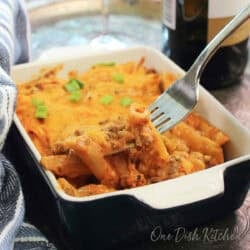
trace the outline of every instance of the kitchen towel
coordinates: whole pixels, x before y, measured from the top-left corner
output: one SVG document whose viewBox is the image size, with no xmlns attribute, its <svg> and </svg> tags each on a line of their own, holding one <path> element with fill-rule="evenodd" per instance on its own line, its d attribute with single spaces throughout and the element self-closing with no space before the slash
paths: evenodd
<svg viewBox="0 0 250 250">
<path fill-rule="evenodd" d="M 2 149 L 4 142 L 12 121 L 15 105 L 17 91 L 15 85 L 9 77 L 10 69 L 12 64 L 27 62 L 29 59 L 29 26 L 24 4 L 23 0 L 0 0 L 0 151 Z M 19 179 L 14 167 L 10 163 L 0 152 L 0 244 L 0 250 L 19 249 L 55 249 L 55 247 L 43 236 L 41 232 L 31 225 L 23 222 L 24 216 L 24 199 Z"/>
</svg>

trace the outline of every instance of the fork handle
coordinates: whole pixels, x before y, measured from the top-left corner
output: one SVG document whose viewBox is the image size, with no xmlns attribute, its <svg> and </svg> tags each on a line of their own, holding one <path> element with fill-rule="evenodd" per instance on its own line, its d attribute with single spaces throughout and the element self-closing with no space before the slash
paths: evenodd
<svg viewBox="0 0 250 250">
<path fill-rule="evenodd" d="M 190 68 L 189 71 L 190 73 L 194 73 L 195 81 L 193 81 L 193 83 L 197 83 L 198 85 L 200 77 L 205 67 L 211 58 L 220 46 L 223 41 L 232 33 L 243 23 L 249 18 L 250 14 L 250 4 L 248 4 L 244 9 L 239 12 L 218 34 L 211 40 L 198 57 Z"/>
</svg>

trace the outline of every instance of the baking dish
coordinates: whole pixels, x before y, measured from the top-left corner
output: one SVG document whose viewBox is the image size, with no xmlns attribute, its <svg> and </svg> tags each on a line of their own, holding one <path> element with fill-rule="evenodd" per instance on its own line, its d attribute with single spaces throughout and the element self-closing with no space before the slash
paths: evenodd
<svg viewBox="0 0 250 250">
<path fill-rule="evenodd" d="M 238 208 L 242 203 L 248 190 L 250 179 L 250 132 L 241 126 L 234 117 L 201 86 L 200 91 L 200 99 L 196 110 L 210 122 L 229 135 L 231 141 L 225 147 L 226 162 L 215 167 L 185 176 L 170 180 L 137 188 L 81 198 L 69 196 L 59 189 L 52 173 L 43 169 L 39 164 L 40 156 L 21 124 L 17 116 L 14 117 L 14 123 L 9 136 L 9 145 L 15 145 L 18 172 L 22 175 L 25 171 L 29 172 L 28 184 L 36 194 L 38 204 L 47 215 L 47 223 L 55 228 L 57 235 L 67 248 L 78 249 L 105 249 L 122 242 L 137 238 L 150 237 L 150 232 L 157 226 L 161 226 L 166 230 L 180 226 L 188 227 L 199 224 L 224 213 Z M 82 72 L 86 70 L 92 65 L 101 61 L 113 61 L 120 63 L 131 61 L 138 61 L 141 57 L 145 57 L 145 66 L 156 69 L 161 72 L 169 71 L 181 76 L 185 73 L 166 57 L 154 49 L 141 46 L 115 51 L 109 51 L 87 56 L 67 57 L 63 61 L 38 62 L 15 66 L 12 70 L 12 79 L 16 82 L 22 82 L 30 80 L 41 68 L 51 67 L 63 62 L 64 67 L 60 74 L 65 75 L 72 69 Z"/>
</svg>

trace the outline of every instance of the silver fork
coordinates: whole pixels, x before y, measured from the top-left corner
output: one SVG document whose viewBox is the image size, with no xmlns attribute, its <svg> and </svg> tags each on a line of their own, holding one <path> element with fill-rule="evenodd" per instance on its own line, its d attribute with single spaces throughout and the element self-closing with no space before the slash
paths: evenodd
<svg viewBox="0 0 250 250">
<path fill-rule="evenodd" d="M 149 110 L 151 113 L 150 117 L 152 122 L 159 132 L 162 133 L 169 129 L 177 123 L 186 117 L 193 109 L 198 102 L 199 94 L 199 84 L 201 75 L 206 65 L 210 59 L 219 47 L 224 40 L 236 29 L 245 21 L 249 18 L 250 14 L 250 4 L 249 4 L 224 27 L 212 40 L 205 48 L 198 57 L 188 71 L 184 77 L 178 80 L 173 84 L 164 92 L 149 106 Z"/>
</svg>

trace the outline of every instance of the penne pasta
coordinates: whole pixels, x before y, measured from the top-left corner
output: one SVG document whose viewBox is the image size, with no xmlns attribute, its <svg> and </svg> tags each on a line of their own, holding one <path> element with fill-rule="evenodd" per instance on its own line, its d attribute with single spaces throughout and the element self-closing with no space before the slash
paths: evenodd
<svg viewBox="0 0 250 250">
<path fill-rule="evenodd" d="M 209 161 L 209 166 L 212 166 L 224 162 L 223 150 L 222 149 L 217 143 L 213 141 L 209 138 L 204 136 L 187 124 L 183 122 L 182 122 L 178 124 L 172 129 L 172 133 L 183 140 L 187 144 L 191 151 L 195 151 L 200 152 L 204 155 L 207 155 L 211 157 Z"/>
<path fill-rule="evenodd" d="M 72 154 L 67 154 L 69 155 L 55 155 L 43 156 L 41 160 L 41 163 L 44 168 L 51 171 L 57 175 L 57 176 L 64 177 L 74 178 L 80 176 L 88 176 L 92 175 L 92 173 L 86 165 L 77 157 Z"/>
<path fill-rule="evenodd" d="M 116 187 L 118 180 L 117 174 L 112 167 L 105 158 L 101 148 L 99 144 L 95 143 L 91 138 L 84 136 L 77 137 L 72 137 L 67 139 L 60 144 L 67 151 L 72 150 L 88 167 L 100 182 L 110 187 Z"/>
<path fill-rule="evenodd" d="M 147 107 L 178 77 L 174 74 L 157 72 L 154 68 L 148 68 L 144 66 L 145 59 L 143 58 L 138 62 L 127 62 L 119 65 L 114 62 L 100 62 L 94 65 L 85 72 L 70 71 L 67 78 L 60 78 L 58 74 L 63 65 L 50 69 L 43 69 L 39 75 L 28 83 L 18 84 L 17 114 L 24 127 L 42 156 L 41 163 L 44 168 L 54 173 L 57 179 L 59 187 L 66 193 L 73 196 L 86 196 L 115 191 L 120 189 L 133 188 L 193 173 L 224 162 L 223 145 L 230 140 L 222 131 L 209 123 L 198 114 L 193 112 L 187 118 L 161 136 L 150 121 L 150 115 Z"/>
</svg>

